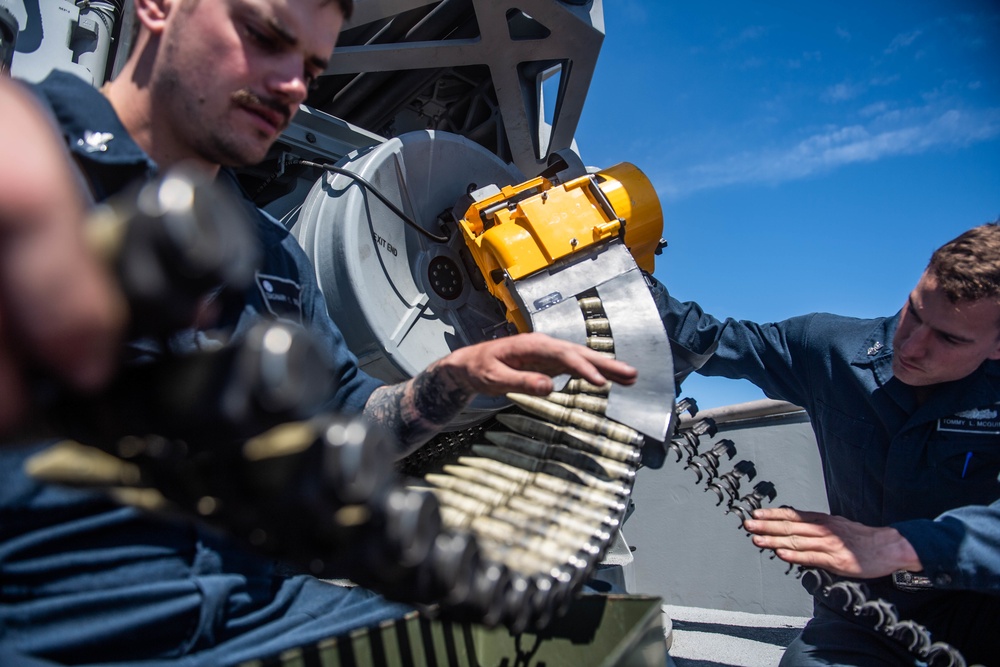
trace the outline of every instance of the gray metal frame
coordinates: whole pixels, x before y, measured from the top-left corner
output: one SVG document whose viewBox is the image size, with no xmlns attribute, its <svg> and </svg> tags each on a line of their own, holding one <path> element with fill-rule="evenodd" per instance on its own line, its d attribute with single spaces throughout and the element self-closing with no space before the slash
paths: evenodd
<svg viewBox="0 0 1000 667">
<path fill-rule="evenodd" d="M 571 146 L 604 37 L 603 0 L 592 0 L 582 5 L 555 0 L 445 0 L 406 35 L 419 37 L 421 28 L 460 5 L 472 3 L 480 36 L 439 41 L 409 41 L 338 46 L 326 75 L 451 68 L 480 64 L 489 68 L 513 163 L 525 174 L 536 174 L 547 168 L 549 155 Z M 434 3 L 423 0 L 365 0 L 360 2 L 348 28 L 379 22 Z M 561 66 L 559 91 L 551 126 L 547 123 L 542 85 L 556 66 Z M 517 25 L 507 19 L 519 12 L 522 25 L 526 16 L 538 32 L 516 34 Z"/>
</svg>

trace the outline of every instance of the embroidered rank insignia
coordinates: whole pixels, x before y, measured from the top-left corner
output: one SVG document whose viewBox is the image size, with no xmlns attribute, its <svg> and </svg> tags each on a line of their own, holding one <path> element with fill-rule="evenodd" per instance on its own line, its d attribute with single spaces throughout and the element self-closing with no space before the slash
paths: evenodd
<svg viewBox="0 0 1000 667">
<path fill-rule="evenodd" d="M 77 145 L 83 148 L 87 153 L 104 152 L 108 150 L 108 144 L 114 137 L 113 133 L 105 132 L 96 132 L 88 130 L 84 132 L 84 137 L 77 140 Z"/>
</svg>

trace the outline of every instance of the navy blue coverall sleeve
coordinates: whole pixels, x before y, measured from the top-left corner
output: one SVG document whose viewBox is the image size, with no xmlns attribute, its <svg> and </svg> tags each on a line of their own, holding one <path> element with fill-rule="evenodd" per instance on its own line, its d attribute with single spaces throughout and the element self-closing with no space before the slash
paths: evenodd
<svg viewBox="0 0 1000 667">
<path fill-rule="evenodd" d="M 970 377 L 939 387 L 926 403 L 917 403 L 913 390 L 891 376 L 892 337 L 897 318 L 863 320 L 816 313 L 770 324 L 718 319 L 704 312 L 697 303 L 678 301 L 654 278 L 650 286 L 675 351 L 694 356 L 715 352 L 696 372 L 704 375 L 748 379 L 771 397 L 804 406 L 814 426 L 832 513 L 872 526 L 894 526 L 913 546 L 937 588 L 1000 593 L 1000 436 L 987 428 L 981 433 L 950 432 L 942 427 L 942 418 L 976 414 L 997 415 L 1000 410 L 1000 372 L 995 362 L 987 362 Z M 974 461 L 971 469 L 962 462 Z"/>
</svg>

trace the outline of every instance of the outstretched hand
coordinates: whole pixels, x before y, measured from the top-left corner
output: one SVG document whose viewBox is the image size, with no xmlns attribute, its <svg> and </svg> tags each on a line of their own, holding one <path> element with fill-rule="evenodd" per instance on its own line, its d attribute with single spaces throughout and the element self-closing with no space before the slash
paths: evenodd
<svg viewBox="0 0 1000 667">
<path fill-rule="evenodd" d="M 635 383 L 637 370 L 623 362 L 617 361 L 589 348 L 538 333 L 528 333 L 501 338 L 456 350 L 435 364 L 455 383 L 468 392 L 495 396 L 513 392 L 535 395 L 544 395 L 553 391 L 552 375 L 567 374 L 584 379 L 596 385 L 602 385 L 609 381 L 627 385 Z"/>
<path fill-rule="evenodd" d="M 889 527 L 872 527 L 837 516 L 816 512 L 800 511 L 790 508 L 768 508 L 753 511 L 753 518 L 744 522 L 744 528 L 753 535 L 752 540 L 757 547 L 774 550 L 779 559 L 792 564 L 821 568 L 836 575 L 867 579 L 885 576 L 897 570 L 921 571 L 922 565 L 912 546 L 896 529 Z"/>
<path fill-rule="evenodd" d="M 394 436 L 400 447 L 400 455 L 405 455 L 424 442 L 451 420 L 478 394 L 496 396 L 514 392 L 538 396 L 550 393 L 554 389 L 552 375 L 569 374 L 600 386 L 610 381 L 628 385 L 636 381 L 637 369 L 583 346 L 537 333 L 528 333 L 497 339 L 458 349 L 432 364 L 424 371 L 405 383 L 379 388 L 369 397 L 364 410 L 366 416 Z"/>
</svg>

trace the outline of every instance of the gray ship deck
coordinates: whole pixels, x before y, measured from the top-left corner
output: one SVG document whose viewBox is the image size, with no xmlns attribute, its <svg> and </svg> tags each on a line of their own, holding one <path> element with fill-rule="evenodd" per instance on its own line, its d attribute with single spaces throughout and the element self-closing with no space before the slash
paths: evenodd
<svg viewBox="0 0 1000 667">
<path fill-rule="evenodd" d="M 663 605 L 666 625 L 668 617 L 672 625 L 670 652 L 671 667 L 772 667 L 778 664 L 784 649 L 795 637 L 809 619 L 804 617 L 746 613 L 670 605 Z"/>
</svg>

